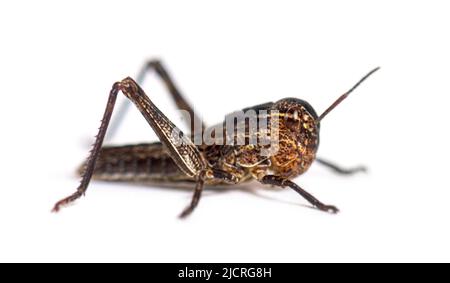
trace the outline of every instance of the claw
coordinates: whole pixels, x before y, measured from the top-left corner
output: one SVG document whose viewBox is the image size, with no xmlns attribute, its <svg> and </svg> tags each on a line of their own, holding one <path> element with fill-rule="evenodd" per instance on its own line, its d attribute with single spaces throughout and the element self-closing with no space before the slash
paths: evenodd
<svg viewBox="0 0 450 283">
<path fill-rule="evenodd" d="M 70 203 L 81 197 L 84 193 L 78 191 L 68 197 L 65 198 L 57 202 L 54 206 L 52 210 L 53 213 L 56 213 L 60 211 L 61 207 Z"/>
<path fill-rule="evenodd" d="M 180 219 L 184 219 L 185 218 L 189 215 L 190 215 L 193 210 L 191 207 L 187 207 L 179 216 Z"/>
<path fill-rule="evenodd" d="M 337 207 L 330 205 L 325 205 L 321 206 L 318 206 L 318 209 L 323 210 L 321 211 L 327 212 L 332 214 L 336 214 L 340 211 L 339 210 Z"/>
</svg>

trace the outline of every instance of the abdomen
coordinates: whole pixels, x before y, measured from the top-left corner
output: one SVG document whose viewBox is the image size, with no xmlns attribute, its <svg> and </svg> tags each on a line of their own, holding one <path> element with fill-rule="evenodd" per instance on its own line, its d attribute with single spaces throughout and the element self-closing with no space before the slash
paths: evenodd
<svg viewBox="0 0 450 283">
<path fill-rule="evenodd" d="M 151 143 L 149 144 L 143 144 L 120 146 L 108 146 L 102 148 L 93 173 L 93 178 L 97 180 L 114 181 L 139 182 L 148 182 L 152 183 L 167 182 L 193 181 L 193 179 L 187 176 L 179 169 L 167 153 L 161 143 Z"/>
</svg>

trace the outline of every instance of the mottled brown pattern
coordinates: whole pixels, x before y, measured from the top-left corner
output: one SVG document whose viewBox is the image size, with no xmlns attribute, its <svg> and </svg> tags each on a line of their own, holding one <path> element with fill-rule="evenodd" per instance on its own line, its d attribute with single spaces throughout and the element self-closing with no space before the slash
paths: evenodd
<svg viewBox="0 0 450 283">
<path fill-rule="evenodd" d="M 274 174 L 287 178 L 293 178 L 307 171 L 315 158 L 319 142 L 319 128 L 315 123 L 314 114 L 309 112 L 304 106 L 294 101 L 286 100 L 281 100 L 274 107 L 280 111 L 279 136 L 279 151 L 271 158 L 272 164 L 271 169 Z"/>
</svg>

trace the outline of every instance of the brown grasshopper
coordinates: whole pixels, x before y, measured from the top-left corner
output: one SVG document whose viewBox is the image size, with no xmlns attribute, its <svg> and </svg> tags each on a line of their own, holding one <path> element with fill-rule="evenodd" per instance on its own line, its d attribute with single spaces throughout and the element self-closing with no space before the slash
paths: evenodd
<svg viewBox="0 0 450 283">
<path fill-rule="evenodd" d="M 188 184 L 195 188 L 191 203 L 181 214 L 180 218 L 189 215 L 198 205 L 204 186 L 231 185 L 256 180 L 263 184 L 292 188 L 316 208 L 325 212 L 337 213 L 338 209 L 331 205 L 326 205 L 290 180 L 306 172 L 314 160 L 342 174 L 352 174 L 366 169 L 362 166 L 349 169 L 344 169 L 320 158 L 316 158 L 319 141 L 320 121 L 367 78 L 380 68 L 373 69 L 348 91 L 341 96 L 319 116 L 307 101 L 294 98 L 288 98 L 247 108 L 242 111 L 255 111 L 258 122 L 264 121 L 266 127 L 260 127 L 259 122 L 252 132 L 247 118 L 237 122 L 233 119 L 232 127 L 225 129 L 225 123 L 211 127 L 206 127 L 180 92 L 162 64 L 156 60 L 152 60 L 145 64 L 138 77 L 138 82 L 142 82 L 148 71 L 153 70 L 162 79 L 179 109 L 186 111 L 191 117 L 189 124 L 192 133 L 189 137 L 185 135 L 161 112 L 133 79 L 129 77 L 113 85 L 98 133 L 89 156 L 80 171 L 82 178 L 81 182 L 75 193 L 61 200 L 54 205 L 53 211 L 58 212 L 62 206 L 72 202 L 84 195 L 91 179 L 111 181 L 142 182 L 151 182 L 159 184 Z M 132 101 L 158 136 L 160 142 L 145 144 L 118 146 L 102 146 L 119 91 Z M 203 138 L 206 132 L 212 137 L 221 136 L 220 141 L 194 143 L 197 137 Z M 273 144 L 275 149 L 269 150 Z"/>
</svg>

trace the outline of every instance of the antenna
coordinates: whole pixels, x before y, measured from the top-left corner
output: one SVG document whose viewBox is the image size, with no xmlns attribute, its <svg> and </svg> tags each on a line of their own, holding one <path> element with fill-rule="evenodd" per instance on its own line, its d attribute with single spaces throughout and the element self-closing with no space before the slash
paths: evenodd
<svg viewBox="0 0 450 283">
<path fill-rule="evenodd" d="M 374 73 L 380 69 L 380 67 L 378 67 L 372 70 L 357 82 L 352 88 L 342 95 L 330 106 L 321 114 L 317 120 L 317 124 L 328 114 L 345 99 L 347 98 L 349 94 L 353 92 L 358 86 L 370 76 Z"/>
</svg>

